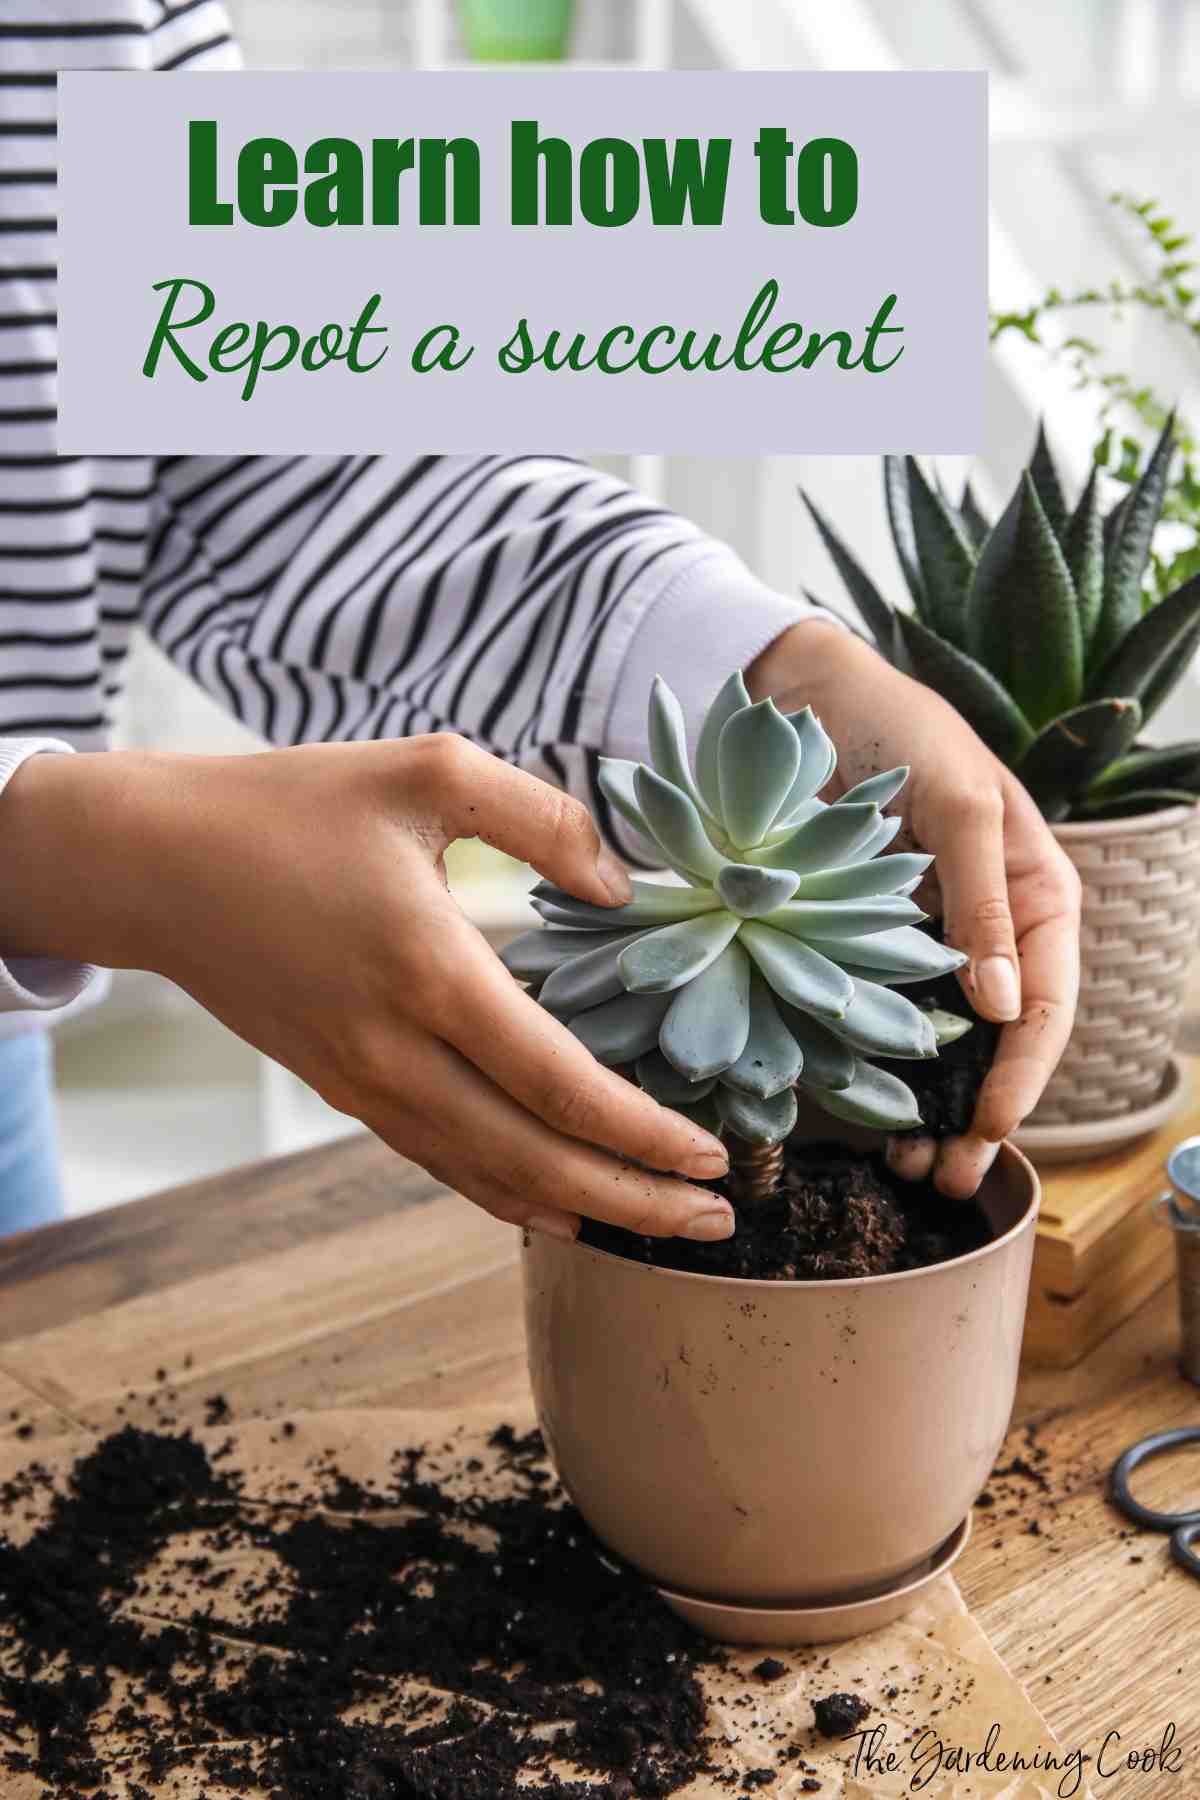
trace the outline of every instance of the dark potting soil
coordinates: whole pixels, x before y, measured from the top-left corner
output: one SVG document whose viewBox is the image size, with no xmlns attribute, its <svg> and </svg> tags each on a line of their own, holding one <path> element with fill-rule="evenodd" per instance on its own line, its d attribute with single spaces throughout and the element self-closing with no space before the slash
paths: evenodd
<svg viewBox="0 0 1200 1800">
<path fill-rule="evenodd" d="M 835 1692 L 818 1699 L 813 1703 L 816 1728 L 823 1736 L 830 1738 L 846 1736 L 855 1730 L 870 1713 L 872 1707 L 860 1696 L 844 1692 Z"/>
<path fill-rule="evenodd" d="M 908 1135 L 930 1135 L 938 1139 L 963 1134 L 971 1123 L 978 1094 L 993 1061 L 1000 1028 L 974 1013 L 955 974 L 951 974 L 903 989 L 905 996 L 922 1009 L 936 1008 L 972 1018 L 972 1029 L 940 1050 L 938 1056 L 925 1061 L 878 1059 L 878 1065 L 903 1081 L 913 1091 L 923 1123 Z"/>
<path fill-rule="evenodd" d="M 621 1228 L 585 1221 L 581 1241 L 636 1261 L 689 1272 L 749 1279 L 808 1280 L 848 1279 L 931 1266 L 969 1253 L 991 1240 L 991 1226 L 978 1203 L 948 1200 L 929 1183 L 902 1182 L 890 1172 L 881 1154 L 854 1152 L 836 1143 L 785 1145 L 784 1174 L 776 1196 L 740 1210 L 734 1237 L 712 1244 L 636 1236 Z"/>
</svg>

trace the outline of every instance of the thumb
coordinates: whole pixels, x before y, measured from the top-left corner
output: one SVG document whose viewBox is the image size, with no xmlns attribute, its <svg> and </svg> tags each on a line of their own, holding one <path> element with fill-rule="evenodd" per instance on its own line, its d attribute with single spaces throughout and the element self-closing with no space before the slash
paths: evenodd
<svg viewBox="0 0 1200 1800">
<path fill-rule="evenodd" d="M 533 775 L 515 768 L 461 738 L 432 739 L 451 748 L 435 752 L 435 802 L 448 838 L 475 837 L 522 861 L 570 893 L 603 906 L 621 906 L 633 897 L 627 871 L 614 853 L 604 846 L 588 810 L 580 802 Z"/>
</svg>

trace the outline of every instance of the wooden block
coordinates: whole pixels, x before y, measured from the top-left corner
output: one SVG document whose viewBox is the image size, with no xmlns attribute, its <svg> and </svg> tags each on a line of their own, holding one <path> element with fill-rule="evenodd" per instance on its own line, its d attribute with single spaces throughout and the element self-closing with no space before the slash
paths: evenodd
<svg viewBox="0 0 1200 1800">
<path fill-rule="evenodd" d="M 1162 1127 L 1128 1149 L 1076 1165 L 1051 1167 L 1043 1172 L 1043 1199 L 1037 1234 L 1023 1354 L 1027 1367 L 1071 1368 L 1173 1275 L 1175 1256 L 1172 1235 L 1152 1215 L 1153 1200 L 1166 1188 L 1165 1163 L 1170 1149 L 1184 1137 L 1200 1134 L 1200 1059 L 1189 1057 L 1185 1065 L 1192 1095 L 1188 1104 Z"/>
</svg>

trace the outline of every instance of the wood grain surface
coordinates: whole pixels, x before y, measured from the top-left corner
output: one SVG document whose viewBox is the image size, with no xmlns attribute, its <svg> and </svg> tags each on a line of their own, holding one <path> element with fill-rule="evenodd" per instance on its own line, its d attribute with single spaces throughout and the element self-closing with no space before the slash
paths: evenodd
<svg viewBox="0 0 1200 1800">
<path fill-rule="evenodd" d="M 84 1425 L 106 1428 L 151 1416 L 147 1396 L 166 1389 L 179 1424 L 203 1425 L 219 1395 L 237 1420 L 323 1406 L 432 1407 L 487 1403 L 502 1412 L 527 1400 L 515 1235 L 362 1136 L 331 1148 L 258 1166 L 0 1244 L 0 1437 L 27 1430 L 33 1446 Z M 1120 1752 L 1154 1744 L 1172 1721 L 1183 1753 L 1183 1774 L 1124 1773 L 1095 1784 L 1105 1797 L 1200 1796 L 1200 1691 L 1193 1668 L 1200 1628 L 1200 1585 L 1170 1563 L 1163 1538 L 1131 1536 L 1103 1499 L 1106 1468 L 1130 1440 L 1154 1428 L 1200 1421 L 1200 1393 L 1176 1372 L 1174 1293 L 1166 1286 L 1073 1370 L 1025 1372 L 1006 1458 L 1033 1456 L 1040 1480 L 1000 1479 L 958 1569 L 961 1589 L 1000 1653 L 1024 1682 L 1065 1745 L 1097 1752 L 1108 1731 L 1121 1732 Z M 1200 1456 L 1147 1470 L 1142 1490 L 1161 1504 L 1200 1503 Z"/>
</svg>

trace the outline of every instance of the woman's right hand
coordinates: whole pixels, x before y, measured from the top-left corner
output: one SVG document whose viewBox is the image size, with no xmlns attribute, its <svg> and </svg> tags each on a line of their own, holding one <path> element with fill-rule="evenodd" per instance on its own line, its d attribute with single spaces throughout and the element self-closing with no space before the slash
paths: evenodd
<svg viewBox="0 0 1200 1800">
<path fill-rule="evenodd" d="M 299 1075 L 327 1100 L 502 1221 L 572 1236 L 582 1214 L 652 1235 L 718 1239 L 733 1232 L 733 1211 L 718 1195 L 675 1177 L 714 1179 L 728 1167 L 720 1142 L 598 1063 L 568 1031 L 519 988 L 447 891 L 442 853 L 457 838 L 477 837 L 532 865 L 559 886 L 602 906 L 629 898 L 628 879 L 579 803 L 450 734 L 375 744 L 316 746 L 228 757 L 112 753 L 34 756 L 19 769 L 0 798 L 0 943 L 8 955 L 40 955 L 155 971 L 178 983 L 241 1037 Z"/>
</svg>

